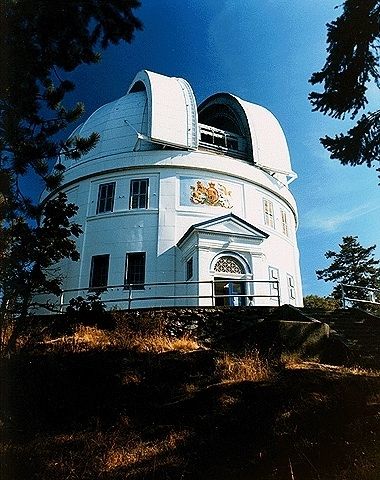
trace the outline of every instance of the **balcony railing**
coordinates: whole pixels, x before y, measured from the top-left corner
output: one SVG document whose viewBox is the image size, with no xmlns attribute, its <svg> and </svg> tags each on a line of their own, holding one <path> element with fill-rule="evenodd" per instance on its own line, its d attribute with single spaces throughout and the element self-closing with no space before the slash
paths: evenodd
<svg viewBox="0 0 380 480">
<path fill-rule="evenodd" d="M 241 136 L 234 133 L 203 124 L 199 124 L 200 139 L 199 146 L 204 149 L 222 153 L 236 158 L 245 159 L 247 158 L 247 143 L 244 137 Z"/>
<path fill-rule="evenodd" d="M 268 305 L 281 305 L 279 282 L 275 280 L 247 280 L 217 279 L 219 280 L 201 281 L 165 282 L 122 285 L 110 285 L 106 287 L 70 289 L 63 290 L 59 299 L 59 311 L 63 312 L 69 304 L 71 298 L 79 296 L 85 297 L 88 293 L 94 293 L 99 292 L 101 301 L 107 305 L 119 304 L 118 307 L 128 309 L 149 307 L 172 306 L 180 307 L 197 306 L 218 306 L 227 305 L 236 306 L 245 305 L 249 306 Z M 230 283 L 243 285 L 242 291 L 246 291 L 250 293 L 237 293 L 233 292 L 222 294 L 216 294 L 216 285 Z"/>
<path fill-rule="evenodd" d="M 377 289 L 346 284 L 340 284 L 342 305 L 344 309 L 348 307 L 348 304 L 362 303 L 365 304 L 380 305 L 380 289 Z"/>
</svg>

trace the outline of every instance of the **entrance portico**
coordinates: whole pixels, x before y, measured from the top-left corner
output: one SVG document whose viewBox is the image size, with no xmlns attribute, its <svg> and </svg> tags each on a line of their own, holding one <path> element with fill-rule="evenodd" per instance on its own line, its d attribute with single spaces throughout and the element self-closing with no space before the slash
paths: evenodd
<svg viewBox="0 0 380 480">
<path fill-rule="evenodd" d="M 215 305 L 249 305 L 249 295 L 253 293 L 253 283 L 255 270 L 263 255 L 261 245 L 270 235 L 260 230 L 234 214 L 226 215 L 194 225 L 186 232 L 177 245 L 181 252 L 182 263 L 185 264 L 192 259 L 196 278 L 199 282 L 212 280 L 214 284 Z M 197 293 L 201 297 L 210 295 L 208 284 L 201 284 L 193 287 L 199 289 Z M 209 298 L 200 299 L 200 305 L 211 305 L 213 301 Z"/>
</svg>

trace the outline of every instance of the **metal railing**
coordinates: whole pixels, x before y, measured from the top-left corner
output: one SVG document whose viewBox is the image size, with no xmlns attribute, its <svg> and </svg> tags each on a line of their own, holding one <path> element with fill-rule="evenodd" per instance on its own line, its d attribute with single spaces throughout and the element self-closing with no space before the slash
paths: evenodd
<svg viewBox="0 0 380 480">
<path fill-rule="evenodd" d="M 347 284 L 340 284 L 341 292 L 341 298 L 343 310 L 347 308 L 347 302 L 359 303 L 363 303 L 375 305 L 380 305 L 380 289 L 377 289 L 368 287 L 364 287 Z M 352 297 L 352 290 L 362 291 L 366 292 L 367 298 L 358 298 Z"/>
<path fill-rule="evenodd" d="M 247 157 L 247 143 L 244 137 L 234 133 L 216 128 L 211 126 L 199 123 L 200 140 L 198 145 L 206 149 L 224 153 L 237 158 L 244 159 Z"/>
<path fill-rule="evenodd" d="M 198 300 L 197 305 L 201 306 L 200 299 L 210 300 L 209 306 L 228 305 L 258 305 L 255 299 L 261 299 L 265 298 L 270 299 L 275 302 L 278 306 L 281 305 L 279 282 L 278 280 L 261 280 L 217 279 L 219 280 L 198 281 L 156 282 L 157 283 L 107 285 L 106 287 L 88 287 L 62 290 L 59 301 L 59 311 L 63 312 L 68 305 L 71 299 L 77 297 L 82 293 L 85 296 L 92 293 L 99 293 L 101 301 L 106 304 L 119 303 L 126 303 L 128 311 L 133 307 L 133 303 L 138 302 L 149 303 L 160 301 L 174 300 L 173 304 L 166 306 L 190 306 L 186 300 Z M 250 293 L 242 293 L 232 292 L 220 294 L 215 292 L 215 286 L 219 284 L 231 284 L 244 284 L 244 291 L 248 290 L 248 285 L 252 285 Z M 160 293 L 159 289 L 173 289 L 173 292 Z M 259 292 L 261 285 L 268 287 Z M 193 288 L 197 292 L 188 292 Z M 111 295 L 116 292 L 121 294 Z"/>
</svg>

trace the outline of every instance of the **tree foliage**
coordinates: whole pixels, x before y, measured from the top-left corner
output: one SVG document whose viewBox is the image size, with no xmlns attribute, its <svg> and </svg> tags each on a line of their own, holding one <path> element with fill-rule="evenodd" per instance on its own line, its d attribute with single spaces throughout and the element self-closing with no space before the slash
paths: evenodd
<svg viewBox="0 0 380 480">
<path fill-rule="evenodd" d="M 95 63 L 100 60 L 100 50 L 120 41 L 132 42 L 134 32 L 142 27 L 133 12 L 141 3 L 137 0 L 2 0 L 0 9 L 0 150 L 0 313 L 3 319 L 8 315 L 25 314 L 34 294 L 42 290 L 59 293 L 60 278 L 52 276 L 51 269 L 56 262 L 65 257 L 75 260 L 79 258 L 73 238 L 81 234 L 80 226 L 72 222 L 77 207 L 68 203 L 65 195 L 51 196 L 42 204 L 27 195 L 25 185 L 25 176 L 52 192 L 58 187 L 62 179 L 64 168 L 59 162 L 51 169 L 60 153 L 64 153 L 68 158 L 77 159 L 94 147 L 100 136 L 95 132 L 85 138 L 74 135 L 67 140 L 62 140 L 65 129 L 78 120 L 84 111 L 84 105 L 80 102 L 69 108 L 63 103 L 68 93 L 74 90 L 75 84 L 64 76 L 81 65 Z"/>
<path fill-rule="evenodd" d="M 3 307 L 12 305 L 12 312 L 25 315 L 30 304 L 32 294 L 50 292 L 60 294 L 60 277 L 56 273 L 54 267 L 57 262 L 64 258 L 69 258 L 75 261 L 79 259 L 79 255 L 75 247 L 75 238 L 82 232 L 79 225 L 70 221 L 77 211 L 77 206 L 67 202 L 66 194 L 60 192 L 57 196 L 43 205 L 41 222 L 33 228 L 22 215 L 16 218 L 3 230 L 2 240 L 4 247 L 2 260 L 0 264 L 0 277 L 2 281 L 3 297 Z M 20 297 L 22 302 L 17 302 Z"/>
<path fill-rule="evenodd" d="M 356 236 L 347 236 L 342 239 L 339 252 L 327 250 L 325 257 L 332 260 L 330 265 L 324 269 L 316 271 L 317 278 L 335 284 L 332 294 L 334 298 L 341 298 L 341 291 L 340 284 L 352 285 L 356 288 L 346 289 L 347 294 L 353 298 L 364 299 L 369 299 L 368 292 L 362 288 L 380 289 L 380 260 L 374 259 L 374 252 L 376 245 L 371 246 L 366 248 L 361 246 Z"/>
<path fill-rule="evenodd" d="M 340 305 L 338 300 L 334 298 L 322 296 L 314 295 L 308 295 L 303 298 L 304 303 L 304 307 L 307 308 L 320 309 L 326 311 L 332 311 L 338 309 Z"/>
<path fill-rule="evenodd" d="M 59 169 L 50 174 L 48 160 L 53 159 L 63 150 L 68 157 L 77 158 L 94 146 L 98 138 L 96 133 L 84 138 L 74 137 L 65 141 L 57 141 L 55 135 L 66 128 L 69 124 L 78 120 L 84 110 L 83 104 L 79 102 L 72 108 L 65 107 L 62 102 L 66 94 L 74 89 L 73 81 L 61 78 L 62 72 L 69 72 L 81 65 L 95 63 L 100 60 L 99 47 L 105 48 L 111 43 L 117 43 L 121 40 L 132 41 L 134 29 L 142 27 L 131 11 L 139 5 L 138 0 L 113 0 L 105 2 L 100 0 L 54 0 L 5 0 L 2 4 L 2 10 L 0 30 L 0 63 L 8 68 L 0 68 L 1 149 L 3 153 L 2 164 L 14 175 L 24 175 L 31 169 L 42 178 L 48 188 L 55 188 L 63 175 Z"/>
<path fill-rule="evenodd" d="M 347 113 L 351 113 L 351 119 L 355 118 L 358 113 L 368 105 L 367 92 L 370 82 L 374 83 L 375 87 L 379 87 L 380 82 L 379 59 L 378 55 L 380 32 L 379 26 L 380 10 L 380 0 L 345 0 L 342 13 L 338 18 L 327 25 L 327 55 L 326 62 L 322 70 L 313 74 L 310 81 L 313 85 L 320 83 L 323 87 L 323 92 L 310 92 L 309 99 L 315 111 L 319 111 L 334 118 L 343 119 Z M 380 110 L 363 114 L 357 124 L 346 133 L 337 135 L 333 138 L 327 136 L 321 139 L 321 143 L 331 153 L 331 158 L 340 160 L 342 164 L 357 165 L 365 164 L 370 167 L 380 160 Z"/>
</svg>

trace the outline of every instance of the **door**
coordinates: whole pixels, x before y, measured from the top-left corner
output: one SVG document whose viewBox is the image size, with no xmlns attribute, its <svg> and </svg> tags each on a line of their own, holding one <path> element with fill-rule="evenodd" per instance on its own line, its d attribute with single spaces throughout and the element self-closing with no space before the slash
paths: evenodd
<svg viewBox="0 0 380 480">
<path fill-rule="evenodd" d="M 245 298 L 237 295 L 245 295 L 245 283 L 230 279 L 220 278 L 215 278 L 214 283 L 215 306 L 241 306 L 246 304 Z"/>
</svg>

